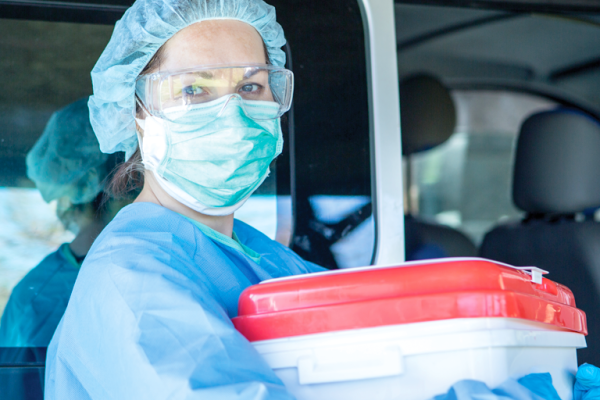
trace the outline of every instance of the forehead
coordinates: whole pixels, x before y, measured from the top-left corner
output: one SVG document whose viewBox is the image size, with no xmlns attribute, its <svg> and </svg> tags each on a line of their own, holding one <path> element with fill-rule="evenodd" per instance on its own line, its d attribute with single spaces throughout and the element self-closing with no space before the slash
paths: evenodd
<svg viewBox="0 0 600 400">
<path fill-rule="evenodd" d="M 224 19 L 205 21 L 193 24 L 183 29 L 166 42 L 164 55 L 161 65 L 161 71 L 173 71 L 200 66 L 215 65 L 232 65 L 265 64 L 266 60 L 263 42 L 259 33 L 250 25 L 241 21 Z"/>
</svg>

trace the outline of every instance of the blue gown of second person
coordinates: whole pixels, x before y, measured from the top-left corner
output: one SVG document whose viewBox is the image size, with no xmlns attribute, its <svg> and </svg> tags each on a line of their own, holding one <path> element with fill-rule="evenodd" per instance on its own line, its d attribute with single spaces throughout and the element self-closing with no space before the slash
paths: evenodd
<svg viewBox="0 0 600 400">
<path fill-rule="evenodd" d="M 20 281 L 13 290 L 0 321 L 0 347 L 45 347 L 49 344 L 53 334 L 65 310 L 80 267 L 81 263 L 71 251 L 68 243 L 64 243 L 59 249 L 47 256 Z"/>
<path fill-rule="evenodd" d="M 253 347 L 233 326 L 231 319 L 237 315 L 238 298 L 245 288 L 266 279 L 325 270 L 302 259 L 289 249 L 242 222 L 236 220 L 232 239 L 165 208 L 151 203 L 135 203 L 122 209 L 96 240 L 83 264 L 66 311 L 48 349 L 45 399 L 62 399 L 292 399 L 281 382 Z"/>
</svg>

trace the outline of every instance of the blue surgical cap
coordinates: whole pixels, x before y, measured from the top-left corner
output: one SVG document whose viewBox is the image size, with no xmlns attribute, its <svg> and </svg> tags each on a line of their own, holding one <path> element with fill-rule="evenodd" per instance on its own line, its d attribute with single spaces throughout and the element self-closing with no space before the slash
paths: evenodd
<svg viewBox="0 0 600 400">
<path fill-rule="evenodd" d="M 87 103 L 88 99 L 84 98 L 71 104 L 56 112 L 52 115 L 41 136 L 26 156 L 27 175 L 35 184 L 46 202 L 65 197 L 73 204 L 81 204 L 91 202 L 103 189 L 104 181 L 110 171 L 107 162 L 109 156 L 102 153 L 89 121 L 89 115 Z"/>
<path fill-rule="evenodd" d="M 285 63 L 285 54 L 281 48 L 285 43 L 284 33 L 281 27 L 276 21 L 274 8 L 260 0 L 137 0 L 117 23 L 110 40 L 91 73 L 94 92 L 89 101 L 90 117 L 93 128 L 98 138 L 101 150 L 107 154 L 125 150 L 127 160 L 136 149 L 137 141 L 134 117 L 135 113 L 135 80 L 152 57 L 165 42 L 183 28 L 197 22 L 218 19 L 235 19 L 249 24 L 257 30 L 266 45 L 270 61 L 274 65 L 282 67 Z"/>
</svg>

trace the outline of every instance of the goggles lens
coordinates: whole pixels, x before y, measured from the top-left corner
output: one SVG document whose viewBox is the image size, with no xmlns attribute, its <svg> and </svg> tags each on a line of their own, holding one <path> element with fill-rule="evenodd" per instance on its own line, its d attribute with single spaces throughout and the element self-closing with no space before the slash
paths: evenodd
<svg viewBox="0 0 600 400">
<path fill-rule="evenodd" d="M 175 73 L 158 73 L 140 76 L 136 82 L 136 93 L 148 110 L 154 115 L 168 120 L 171 111 L 185 111 L 199 105 L 213 101 L 224 96 L 235 94 L 241 101 L 243 109 L 247 116 L 254 119 L 270 119 L 277 118 L 290 109 L 293 93 L 293 73 L 283 68 L 268 66 L 248 66 L 244 67 L 223 67 L 188 70 Z M 266 116 L 253 102 L 273 102 L 278 112 Z"/>
</svg>

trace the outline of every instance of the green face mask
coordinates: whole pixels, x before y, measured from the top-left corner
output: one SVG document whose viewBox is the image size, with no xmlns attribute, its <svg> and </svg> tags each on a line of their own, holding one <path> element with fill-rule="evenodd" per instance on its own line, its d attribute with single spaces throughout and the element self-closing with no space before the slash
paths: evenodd
<svg viewBox="0 0 600 400">
<path fill-rule="evenodd" d="M 143 163 L 147 169 L 153 171 L 162 187 L 173 197 L 187 206 L 199 212 L 210 215 L 227 215 L 239 208 L 250 195 L 256 190 L 269 174 L 269 164 L 282 152 L 283 142 L 279 118 L 268 119 L 280 110 L 276 102 L 256 101 L 243 106 L 237 95 L 223 97 L 209 103 L 199 104 L 190 109 L 179 111 L 175 109 L 169 112 L 169 121 L 149 116 L 140 124 L 144 130 L 142 150 Z M 243 107 L 252 107 L 252 117 L 260 116 L 265 119 L 252 119 L 246 116 Z"/>
</svg>

